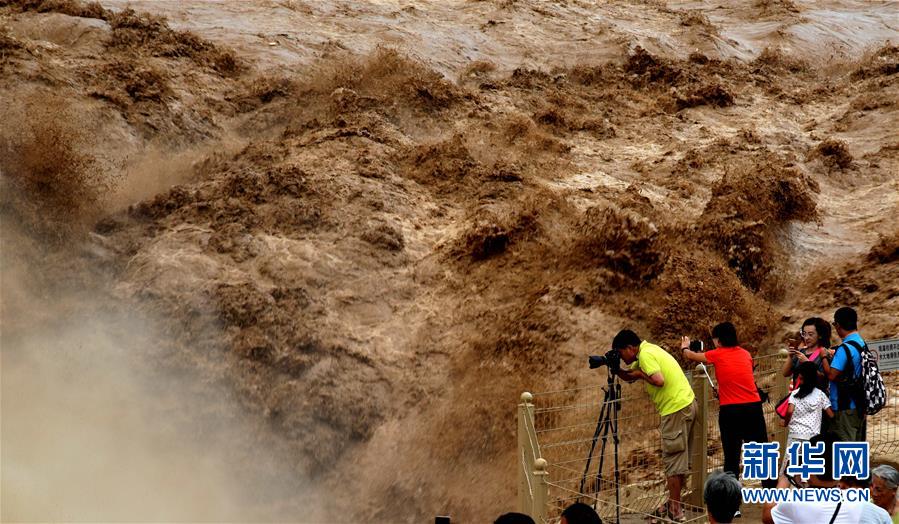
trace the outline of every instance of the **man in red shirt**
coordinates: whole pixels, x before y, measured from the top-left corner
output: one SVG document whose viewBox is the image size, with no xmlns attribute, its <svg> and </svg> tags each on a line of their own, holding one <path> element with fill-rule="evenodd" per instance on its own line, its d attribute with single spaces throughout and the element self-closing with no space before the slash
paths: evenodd
<svg viewBox="0 0 899 524">
<path fill-rule="evenodd" d="M 724 471 L 731 472 L 738 478 L 740 474 L 740 457 L 743 443 L 750 442 L 764 443 L 769 440 L 760 397 L 753 373 L 753 361 L 749 352 L 738 346 L 736 330 L 732 323 L 725 322 L 715 326 L 712 331 L 713 341 L 717 348 L 703 353 L 689 350 L 690 338 L 683 337 L 681 346 L 686 359 L 714 365 L 718 382 L 718 393 L 720 405 L 719 416 L 719 426 L 724 457 Z M 764 487 L 775 487 L 776 480 L 763 481 Z"/>
</svg>

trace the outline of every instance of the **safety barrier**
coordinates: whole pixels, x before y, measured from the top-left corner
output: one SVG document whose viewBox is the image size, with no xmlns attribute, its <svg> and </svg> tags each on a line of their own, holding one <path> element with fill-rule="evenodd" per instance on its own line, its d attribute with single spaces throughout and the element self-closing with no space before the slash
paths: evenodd
<svg viewBox="0 0 899 524">
<path fill-rule="evenodd" d="M 616 514 L 646 517 L 667 500 L 658 429 L 659 416 L 645 391 L 644 382 L 632 384 L 621 383 L 620 399 L 613 404 L 619 407 L 617 432 L 608 434 L 604 460 L 601 455 L 603 438 L 598 438 L 591 456 L 591 446 L 608 384 L 539 393 L 523 393 L 518 407 L 519 475 L 519 511 L 530 514 L 536 522 L 557 523 L 562 510 L 575 501 L 594 503 L 604 521 L 614 522 Z M 698 410 L 691 452 L 691 474 L 684 491 L 687 522 L 706 522 L 702 499 L 702 487 L 709 473 L 722 468 L 723 459 L 718 422 L 718 406 L 705 375 L 697 370 L 692 373 L 692 385 L 697 397 Z M 899 461 L 899 372 L 884 373 L 889 402 L 885 409 L 868 420 L 868 440 L 871 444 L 874 461 Z M 754 358 L 757 385 L 769 395 L 771 402 L 763 404 L 770 441 L 780 441 L 782 448 L 787 434 L 773 410 L 774 403 L 787 394 L 787 379 L 780 374 L 784 357 L 775 354 Z M 619 438 L 619 478 L 615 478 L 614 435 Z M 714 367 L 709 367 L 710 376 L 715 380 Z M 621 499 L 616 501 L 616 485 Z M 591 466 L 585 477 L 588 460 Z"/>
</svg>

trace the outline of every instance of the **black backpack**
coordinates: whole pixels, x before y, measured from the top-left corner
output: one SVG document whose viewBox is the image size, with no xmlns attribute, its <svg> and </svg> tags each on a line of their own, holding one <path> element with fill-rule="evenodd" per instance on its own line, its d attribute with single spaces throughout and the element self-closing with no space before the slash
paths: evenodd
<svg viewBox="0 0 899 524">
<path fill-rule="evenodd" d="M 873 415 L 880 411 L 886 404 L 886 391 L 876 358 L 866 345 L 862 346 L 853 341 L 848 341 L 841 345 L 847 353 L 847 359 L 849 369 L 845 371 L 843 379 L 837 382 L 840 405 L 837 409 L 848 409 L 850 399 L 854 399 L 860 414 Z M 861 374 L 856 376 L 854 363 L 847 345 L 850 345 L 858 351 L 861 361 Z"/>
</svg>

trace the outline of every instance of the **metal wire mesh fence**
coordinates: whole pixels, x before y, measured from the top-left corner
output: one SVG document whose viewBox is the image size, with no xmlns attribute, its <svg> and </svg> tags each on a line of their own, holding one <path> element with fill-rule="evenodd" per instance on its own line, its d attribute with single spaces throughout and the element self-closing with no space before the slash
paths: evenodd
<svg viewBox="0 0 899 524">
<path fill-rule="evenodd" d="M 545 523 L 557 523 L 562 510 L 576 500 L 594 505 L 604 521 L 614 522 L 619 514 L 622 522 L 639 522 L 667 500 L 659 430 L 660 417 L 645 391 L 644 383 L 620 383 L 620 399 L 614 402 L 604 402 L 608 384 L 532 394 L 521 406 L 533 421 L 523 426 L 532 434 L 518 437 L 522 447 L 522 482 L 531 495 L 522 497 L 522 508 Z M 699 402 L 691 451 L 691 475 L 684 488 L 685 512 L 688 522 L 706 522 L 702 501 L 702 486 L 708 473 L 723 468 L 723 459 L 718 422 L 718 401 L 711 392 L 704 374 L 696 371 L 692 373 L 693 388 Z M 868 436 L 875 458 L 896 461 L 899 454 L 899 372 L 885 374 L 889 402 L 886 409 L 869 419 Z M 786 395 L 788 380 L 780 374 L 784 358 L 776 354 L 754 358 L 756 384 L 771 397 L 764 405 L 769 441 L 785 442 L 786 430 L 773 410 L 775 403 Z M 604 404 L 609 409 L 617 408 L 617 428 L 611 427 L 604 433 L 600 427 L 595 447 L 593 443 Z M 542 458 L 545 462 L 536 470 L 530 466 L 533 460 Z M 618 440 L 617 468 L 614 451 L 616 435 Z M 715 380 L 714 367 L 709 367 L 710 376 Z M 542 485 L 546 492 L 535 495 Z"/>
<path fill-rule="evenodd" d="M 542 393 L 534 396 L 535 410 L 535 427 L 542 457 L 547 460 L 548 481 L 550 485 L 549 516 L 556 516 L 583 493 L 598 501 L 601 515 L 605 520 L 611 517 L 615 509 L 615 485 L 621 485 L 619 505 L 625 511 L 647 514 L 664 501 L 663 480 L 657 473 L 661 470 L 661 456 L 657 450 L 659 415 L 641 386 L 636 384 L 621 384 L 621 399 L 608 405 L 609 410 L 620 407 L 617 413 L 618 432 L 610 431 L 593 443 L 607 386 L 597 386 L 570 390 Z M 618 439 L 619 477 L 615 478 L 614 438 L 617 434 Z M 588 456 L 591 464 L 587 472 Z"/>
<path fill-rule="evenodd" d="M 887 404 L 882 411 L 867 419 L 867 439 L 871 444 L 871 452 L 875 461 L 882 461 L 899 462 L 899 371 L 894 371 L 883 374 L 887 395 Z"/>
</svg>

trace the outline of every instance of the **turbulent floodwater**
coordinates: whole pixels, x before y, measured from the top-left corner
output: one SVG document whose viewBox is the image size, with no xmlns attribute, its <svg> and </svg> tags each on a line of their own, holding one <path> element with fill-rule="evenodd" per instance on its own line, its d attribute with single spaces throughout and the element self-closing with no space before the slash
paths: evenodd
<svg viewBox="0 0 899 524">
<path fill-rule="evenodd" d="M 899 229 L 899 7 L 890 2 L 605 2 L 504 0 L 471 2 L 140 1 L 14 2 L 0 6 L 0 171 L 2 175 L 2 520 L 325 520 L 418 522 L 445 513 L 460 521 L 487 521 L 516 507 L 515 404 L 521 392 L 592 385 L 602 378 L 584 369 L 584 355 L 601 351 L 623 326 L 669 346 L 719 320 L 736 320 L 746 347 L 762 353 L 779 346 L 806 317 L 857 306 L 868 338 L 899 335 L 896 233 Z M 656 471 L 634 471 L 634 481 L 654 479 Z"/>
</svg>

